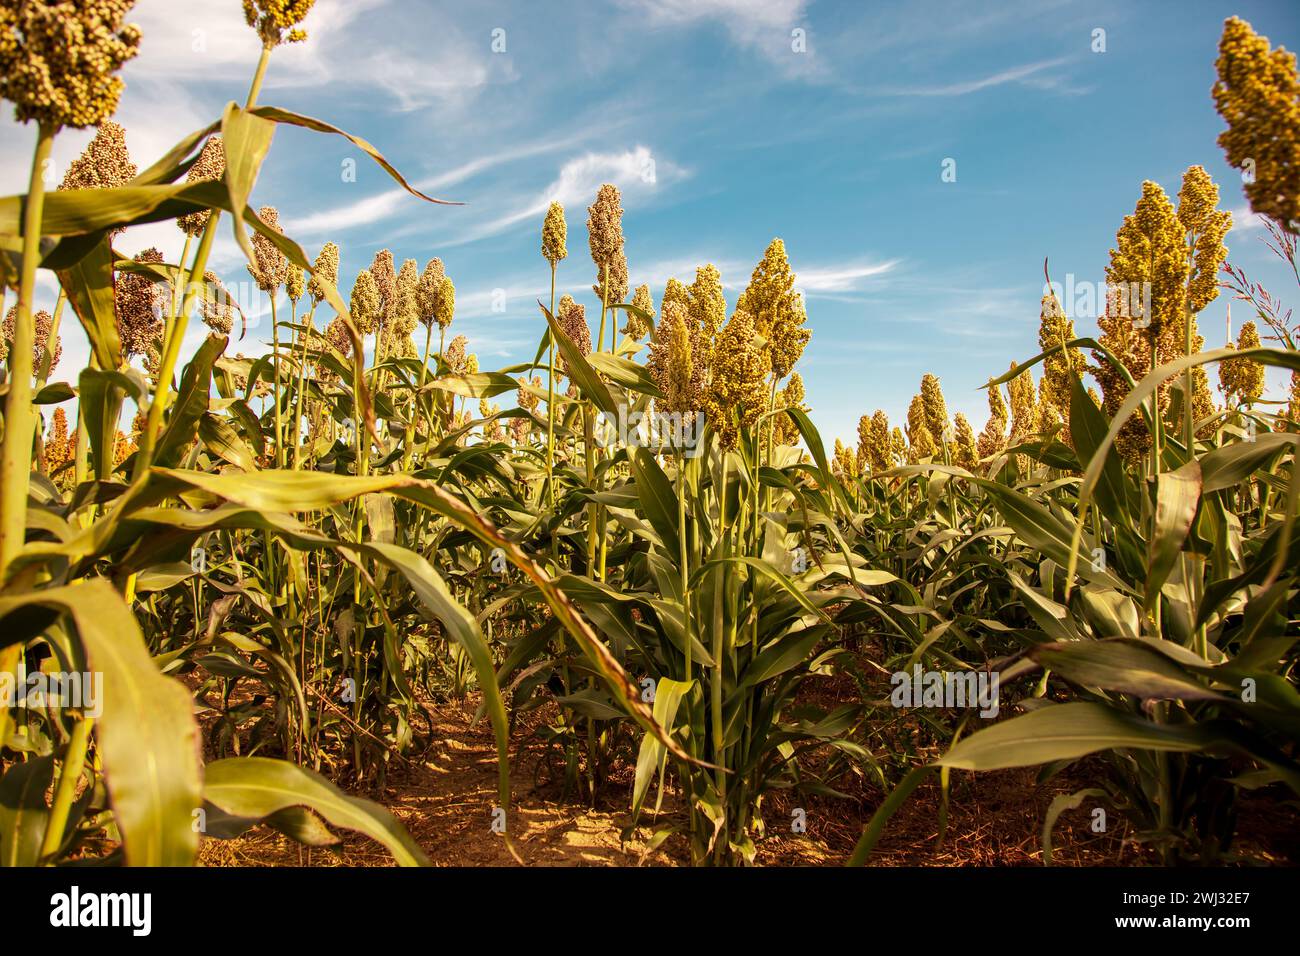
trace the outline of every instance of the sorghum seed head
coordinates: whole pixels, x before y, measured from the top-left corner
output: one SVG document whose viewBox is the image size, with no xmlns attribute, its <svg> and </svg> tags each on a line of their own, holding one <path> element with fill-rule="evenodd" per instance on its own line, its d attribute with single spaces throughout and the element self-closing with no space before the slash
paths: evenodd
<svg viewBox="0 0 1300 956">
<path fill-rule="evenodd" d="M 447 347 L 444 356 L 444 362 L 452 373 L 459 374 L 465 372 L 467 359 L 466 354 L 468 339 L 463 335 L 457 335 Z"/>
<path fill-rule="evenodd" d="M 395 298 L 389 321 L 395 335 L 407 339 L 418 324 L 417 286 L 419 281 L 418 263 L 413 259 L 405 260 L 397 277 Z"/>
<path fill-rule="evenodd" d="M 22 124 L 32 120 L 55 127 L 65 126 L 82 128 L 101 124 L 115 112 L 124 85 L 117 72 L 126 61 L 137 55 L 141 37 L 139 27 L 121 22 L 135 0 L 5 0 L 0 5 L 0 96 L 14 103 L 16 120 Z"/>
<path fill-rule="evenodd" d="M 571 296 L 564 295 L 559 303 L 557 321 L 562 335 L 576 346 L 583 357 L 590 355 L 592 348 L 591 332 L 585 317 L 585 307 L 575 302 Z M 567 376 L 570 370 L 564 358 L 564 353 L 560 349 L 558 356 L 561 369 Z"/>
<path fill-rule="evenodd" d="M 650 345 L 650 353 L 647 363 L 647 370 L 664 397 L 657 400 L 658 407 L 667 412 L 691 415 L 701 407 L 702 397 L 692 375 L 692 360 L 691 335 L 685 310 L 678 303 L 670 303 L 663 313 Z"/>
<path fill-rule="evenodd" d="M 272 297 L 286 280 L 289 265 L 287 257 L 269 238 L 259 232 L 253 235 L 254 264 L 247 267 L 250 274 L 260 289 Z M 280 227 L 277 207 L 263 206 L 259 211 L 259 218 L 273 231 L 282 235 L 284 230 Z"/>
<path fill-rule="evenodd" d="M 129 272 L 121 272 L 116 275 L 114 285 L 115 311 L 116 324 L 123 356 L 147 355 L 163 331 L 162 314 L 163 298 L 168 287 L 147 276 Z M 134 257 L 136 262 L 158 264 L 163 263 L 163 256 L 157 248 L 148 248 Z"/>
<path fill-rule="evenodd" d="M 1248 358 L 1222 360 L 1219 365 L 1220 383 L 1226 395 L 1235 399 L 1240 405 L 1255 402 L 1262 394 L 1265 382 L 1265 372 L 1263 364 Z M 1261 343 L 1256 324 L 1252 321 L 1243 324 L 1236 347 L 1237 351 L 1260 347 Z"/>
<path fill-rule="evenodd" d="M 362 337 L 373 332 L 378 321 L 380 310 L 380 302 L 378 290 L 373 273 L 369 270 L 362 270 L 358 275 L 351 293 L 350 308 L 352 320 Z"/>
<path fill-rule="evenodd" d="M 908 423 L 908 459 L 910 463 L 916 463 L 934 456 L 937 451 L 935 439 L 929 428 L 924 400 L 921 395 L 915 395 L 910 404 L 907 415 Z"/>
<path fill-rule="evenodd" d="M 396 290 L 396 275 L 394 259 L 392 252 L 386 248 L 377 252 L 370 267 L 371 272 L 376 284 L 376 288 L 379 298 L 379 308 L 381 315 L 386 316 L 393 303 Z"/>
<path fill-rule="evenodd" d="M 928 373 L 923 376 L 921 384 L 921 397 L 926 419 L 926 425 L 932 437 L 938 442 L 942 442 L 948 429 L 948 413 L 938 377 Z"/>
<path fill-rule="evenodd" d="M 314 263 L 313 273 L 308 281 L 307 288 L 314 301 L 318 303 L 324 300 L 326 296 L 326 283 L 337 288 L 339 259 L 339 247 L 334 242 L 326 242 Z"/>
<path fill-rule="evenodd" d="M 551 202 L 545 217 L 542 232 L 542 256 L 554 265 L 567 257 L 567 227 L 563 206 L 557 202 Z"/>
<path fill-rule="evenodd" d="M 45 350 L 49 344 L 53 327 L 52 317 L 47 311 L 41 310 L 31 316 L 34 328 L 33 365 L 34 370 L 39 370 L 44 357 Z M 14 338 L 17 309 L 16 305 L 11 307 L 5 316 L 3 326 L 3 349 L 0 349 L 0 362 L 7 358 Z M 62 353 L 61 337 L 56 335 L 51 350 L 51 358 L 49 371 L 52 372 L 57 365 Z"/>
<path fill-rule="evenodd" d="M 1218 296 L 1218 273 L 1229 252 L 1223 242 L 1232 225 L 1232 213 L 1218 210 L 1219 189 L 1205 170 L 1198 165 L 1187 168 L 1179 194 L 1178 218 L 1185 231 L 1194 241 L 1193 259 L 1188 284 L 1188 306 L 1194 314 L 1201 311 Z"/>
<path fill-rule="evenodd" d="M 194 183 L 216 181 L 224 175 L 226 159 L 223 142 L 220 135 L 213 135 L 206 140 L 196 161 L 187 174 L 186 182 L 190 184 Z M 201 210 L 178 217 L 177 222 L 180 229 L 191 237 L 198 237 L 205 227 L 210 215 L 210 210 Z"/>
<path fill-rule="evenodd" d="M 439 287 L 434 314 L 434 320 L 441 329 L 446 330 L 453 322 L 455 309 L 455 285 L 449 276 L 443 275 Z"/>
<path fill-rule="evenodd" d="M 640 285 L 635 291 L 631 304 L 647 313 L 648 318 L 644 319 L 631 311 L 627 312 L 627 320 L 622 333 L 629 336 L 637 342 L 644 336 L 652 325 L 655 317 L 655 312 L 649 290 L 648 285 Z"/>
<path fill-rule="evenodd" d="M 306 39 L 307 33 L 297 26 L 310 11 L 316 0 L 243 0 L 243 7 L 246 23 L 256 30 L 265 47 L 273 47 L 282 43 L 300 42 Z"/>
<path fill-rule="evenodd" d="M 1300 86 L 1295 55 L 1280 47 L 1272 49 L 1267 38 L 1256 34 L 1250 24 L 1233 16 L 1225 21 L 1216 67 L 1218 78 L 1212 89 L 1215 106 L 1228 127 L 1217 139 L 1230 165 L 1242 170 L 1253 166 L 1253 180 L 1244 186 L 1253 212 L 1272 217 L 1285 226 L 1300 218 Z"/>
<path fill-rule="evenodd" d="M 520 408 L 532 412 L 539 406 L 540 398 L 538 392 L 541 386 L 541 376 L 535 376 L 523 379 L 517 392 L 517 402 Z"/>
<path fill-rule="evenodd" d="M 91 141 L 78 159 L 71 163 L 59 187 L 59 190 L 101 188 L 109 188 L 121 186 L 136 176 L 137 168 L 130 158 L 125 139 L 123 127 L 110 120 L 102 123 Z"/>
<path fill-rule="evenodd" d="M 611 184 L 604 184 L 599 188 L 596 200 L 589 208 L 589 217 L 587 222 L 591 255 L 596 268 L 597 295 L 604 277 L 605 268 L 609 267 L 612 274 L 623 248 L 624 241 L 621 223 L 622 210 L 619 190 Z"/>
<path fill-rule="evenodd" d="M 419 322 L 430 328 L 436 319 L 443 278 L 445 274 L 442 260 L 436 257 L 429 260 L 419 279 L 416 289 L 416 298 Z"/>
<path fill-rule="evenodd" d="M 216 332 L 223 335 L 229 334 L 233 327 L 233 304 L 227 291 L 214 273 L 205 271 L 204 278 L 206 287 L 201 306 L 203 321 Z"/>
<path fill-rule="evenodd" d="M 752 427 L 766 409 L 765 379 L 770 370 L 767 353 L 756 334 L 753 317 L 747 312 L 738 309 L 719 333 L 715 341 L 710 381 L 706 395 L 706 413 L 718 434 L 720 444 L 727 450 L 735 448 L 740 430 Z"/>
</svg>

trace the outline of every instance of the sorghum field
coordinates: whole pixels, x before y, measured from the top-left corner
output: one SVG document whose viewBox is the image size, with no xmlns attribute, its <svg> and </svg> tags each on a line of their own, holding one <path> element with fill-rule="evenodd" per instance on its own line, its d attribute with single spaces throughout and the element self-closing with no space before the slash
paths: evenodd
<svg viewBox="0 0 1300 956">
<path fill-rule="evenodd" d="M 483 369 L 458 328 L 455 281 L 438 254 L 399 262 L 384 248 L 359 275 L 339 275 L 339 245 L 303 248 L 251 194 L 278 127 L 348 140 L 432 214 L 457 213 L 414 187 L 374 146 L 322 120 L 267 104 L 263 87 L 285 45 L 310 42 L 312 0 L 243 0 L 263 51 L 245 94 L 161 156 L 129 156 L 116 114 L 123 67 L 142 42 L 127 0 L 0 0 L 0 93 L 34 138 L 28 191 L 0 200 L 0 276 L 5 297 L 0 582 L 0 858 L 6 865 L 771 864 L 1284 864 L 1299 857 L 1300 356 L 1288 289 L 1265 289 L 1227 256 L 1231 215 L 1202 165 L 1187 166 L 1178 195 L 1134 181 L 1134 211 L 1116 224 L 1099 337 L 1078 336 L 1055 291 L 1042 298 L 1038 350 L 987 369 L 987 422 L 949 415 L 939 379 L 915 356 L 918 391 L 903 422 L 864 407 L 856 436 L 823 436 L 806 401 L 799 360 L 815 329 L 782 240 L 774 238 L 730 305 L 713 264 L 669 281 L 656 302 L 627 256 L 620 190 L 602 185 L 584 215 L 589 251 L 570 239 L 584 212 L 554 203 L 537 224 L 536 269 L 553 292 L 537 304 L 532 360 Z M 1296 278 L 1300 185 L 1300 87 L 1295 58 L 1236 17 L 1224 23 L 1211 98 L 1224 123 L 1218 143 L 1265 227 L 1256 233 Z M 228 287 L 251 279 L 270 307 L 268 352 L 239 353 L 246 317 Z M 171 222 L 185 235 L 180 259 L 114 251 L 125 230 Z M 62 130 L 96 128 L 87 152 L 54 184 L 43 173 Z M 246 254 L 247 276 L 211 272 L 213 240 L 224 228 Z M 1197 316 L 1219 296 L 1236 303 L 1237 328 L 1198 329 Z M 79 326 L 91 346 L 85 368 L 61 362 L 61 336 Z M 1290 403 L 1265 396 L 1266 368 L 1290 372 Z M 555 295 L 564 275 L 590 276 L 590 295 Z M 58 280 L 46 303 L 38 294 L 38 273 Z M 181 346 L 200 322 L 207 334 L 195 351 Z"/>
</svg>

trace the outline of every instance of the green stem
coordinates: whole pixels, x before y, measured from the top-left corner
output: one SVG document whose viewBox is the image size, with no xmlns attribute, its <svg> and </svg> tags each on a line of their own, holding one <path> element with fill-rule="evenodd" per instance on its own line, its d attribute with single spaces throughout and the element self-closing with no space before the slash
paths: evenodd
<svg viewBox="0 0 1300 956">
<path fill-rule="evenodd" d="M 0 587 L 7 579 L 10 565 L 24 547 L 28 488 L 32 457 L 34 418 L 32 387 L 34 338 L 32 311 L 41 234 L 44 197 L 43 175 L 57 128 L 44 121 L 39 126 L 30 174 L 28 194 L 23 205 L 22 261 L 13 340 L 10 350 L 9 387 L 5 405 L 3 445 L 0 462 Z"/>
<path fill-rule="evenodd" d="M 299 372 L 297 388 L 295 398 L 295 409 L 293 417 L 293 428 L 295 439 L 292 467 L 294 471 L 300 470 L 301 464 L 301 432 L 305 385 L 306 353 L 311 333 L 313 329 L 314 312 L 316 307 L 316 303 L 314 299 L 306 318 L 306 324 L 301 334 L 301 347 L 299 351 Z"/>
<path fill-rule="evenodd" d="M 555 412 L 554 390 L 555 378 L 555 344 L 548 325 L 549 356 L 548 365 L 548 407 L 547 456 L 546 460 L 548 497 L 551 510 L 555 511 L 554 468 L 554 446 Z M 555 308 L 555 292 L 557 261 L 551 261 L 550 312 L 554 318 Z M 556 543 L 553 538 L 552 543 L 554 553 Z"/>
<path fill-rule="evenodd" d="M 94 722 L 92 718 L 83 716 L 73 728 L 65 753 L 63 764 L 40 853 L 42 859 L 50 857 L 57 852 L 61 845 L 78 783 L 83 771 L 90 733 Z"/>
<path fill-rule="evenodd" d="M 276 297 L 277 290 L 270 292 L 273 340 L 273 353 L 272 360 L 275 442 L 276 454 L 275 459 L 277 468 L 283 469 L 285 462 L 283 445 L 284 437 L 281 403 L 280 374 L 280 359 Z"/>
<path fill-rule="evenodd" d="M 426 339 L 416 394 L 413 398 L 413 404 L 412 419 L 407 428 L 402 465 L 402 471 L 408 471 L 412 455 L 412 443 L 417 432 L 420 416 L 421 400 L 427 375 L 432 332 L 432 321 L 426 327 Z"/>
</svg>

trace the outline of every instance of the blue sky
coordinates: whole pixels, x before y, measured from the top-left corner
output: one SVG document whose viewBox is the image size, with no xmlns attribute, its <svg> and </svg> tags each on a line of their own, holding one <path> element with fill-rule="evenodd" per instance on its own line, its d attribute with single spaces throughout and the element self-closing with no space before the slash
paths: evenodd
<svg viewBox="0 0 1300 956">
<path fill-rule="evenodd" d="M 1260 241 L 1263 231 L 1247 214 L 1239 176 L 1225 165 L 1214 139 L 1223 127 L 1210 99 L 1217 40 L 1225 16 L 1242 15 L 1277 45 L 1300 46 L 1300 6 L 1292 2 L 1011 2 L 1002 4 L 838 2 L 827 0 L 628 0 L 580 4 L 319 0 L 306 23 L 310 40 L 275 53 L 261 101 L 320 116 L 372 141 L 422 189 L 466 206 L 434 206 L 411 199 L 345 141 L 291 129 L 279 131 L 253 200 L 276 205 L 288 230 L 313 256 L 326 239 L 340 242 L 344 291 L 380 247 L 420 261 L 440 255 L 459 290 L 456 325 L 489 369 L 531 358 L 541 333 L 535 300 L 545 295 L 550 274 L 538 251 L 541 219 L 550 198 L 567 206 L 570 256 L 561 266 L 560 286 L 591 303 L 585 210 L 602 181 L 621 186 L 631 283 L 649 283 L 656 301 L 669 274 L 688 282 L 702 262 L 718 264 L 732 304 L 771 238 L 783 237 L 807 300 L 812 340 L 799 366 L 824 440 L 852 436 L 858 416 L 880 407 L 897 423 L 925 371 L 940 375 L 951 410 L 965 411 L 978 431 L 986 417 L 981 382 L 1035 352 L 1043 258 L 1050 257 L 1054 279 L 1100 283 L 1116 229 L 1150 178 L 1174 195 L 1187 165 L 1203 164 L 1222 187 L 1222 206 L 1237 213 L 1229 259 L 1291 303 L 1297 287 Z M 258 45 L 235 0 L 140 0 L 132 17 L 145 31 L 142 54 L 124 70 L 128 88 L 118 114 L 141 167 L 245 93 Z M 3 188 L 21 192 L 32 136 L 6 116 L 0 124 Z M 151 244 L 177 254 L 179 230 L 163 224 L 132 229 L 117 245 L 128 254 Z M 234 243 L 224 234 L 213 255 L 217 271 L 235 280 L 243 271 Z M 67 131 L 55 147 L 57 173 L 89 140 L 89 132 Z M 1210 345 L 1222 343 L 1226 295 L 1200 317 Z M 255 354 L 270 331 L 263 322 L 229 350 Z M 85 355 L 74 328 L 65 337 L 65 371 Z M 944 160 L 955 160 L 956 182 L 941 181 Z M 1105 53 L 1092 52 L 1096 29 L 1105 30 Z M 1080 333 L 1096 330 L 1091 317 L 1075 316 Z M 491 310 L 495 289 L 504 290 L 505 311 Z M 1250 317 L 1240 303 L 1234 325 Z"/>
</svg>

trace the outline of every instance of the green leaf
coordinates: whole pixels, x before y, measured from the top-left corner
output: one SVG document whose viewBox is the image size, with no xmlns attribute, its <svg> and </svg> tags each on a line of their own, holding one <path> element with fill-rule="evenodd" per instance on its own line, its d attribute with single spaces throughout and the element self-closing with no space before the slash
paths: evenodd
<svg viewBox="0 0 1300 956">
<path fill-rule="evenodd" d="M 640 810 L 654 773 L 658 768 L 661 772 L 667 756 L 664 746 L 649 733 L 645 733 L 640 744 L 635 772 L 632 800 L 632 811 L 635 816 Z M 668 678 L 660 678 L 656 685 L 653 715 L 656 721 L 671 733 L 681 701 L 691 688 L 694 681 L 679 681 Z"/>
<path fill-rule="evenodd" d="M 170 409 L 166 427 L 159 438 L 155 458 L 156 463 L 164 466 L 175 465 L 181 454 L 197 434 L 199 422 L 208 410 L 210 398 L 210 383 L 213 364 L 224 351 L 228 338 L 218 335 L 208 335 L 182 373 L 177 399 Z"/>
<path fill-rule="evenodd" d="M 276 127 L 273 122 L 245 111 L 233 102 L 226 105 L 222 120 L 222 143 L 225 154 L 225 173 L 222 180 L 226 185 L 235 237 L 250 264 L 256 265 L 256 257 L 245 228 L 243 218 L 248 200 L 263 162 L 269 151 Z"/>
<path fill-rule="evenodd" d="M 204 446 L 224 460 L 248 472 L 257 470 L 256 461 L 252 452 L 236 431 L 226 420 L 205 411 L 199 422 L 198 435 Z"/>
<path fill-rule="evenodd" d="M 133 614 L 111 584 L 102 578 L 89 578 L 72 585 L 0 597 L 0 634 L 10 631 L 5 617 L 41 606 L 71 616 L 91 670 L 102 675 L 102 710 L 95 727 L 103 771 L 128 864 L 140 866 L 191 866 L 197 851 L 197 835 L 192 826 L 192 811 L 200 807 L 200 766 L 198 732 L 190 694 L 182 685 L 158 673 Z"/>
<path fill-rule="evenodd" d="M 108 239 L 104 238 L 76 263 L 56 274 L 68 301 L 86 333 L 93 354 L 101 369 L 116 370 L 122 363 L 121 346 L 116 321 L 113 269 L 114 256 Z"/>
<path fill-rule="evenodd" d="M 1098 751 L 1116 749 L 1140 749 L 1161 751 L 1190 752 L 1206 750 L 1220 741 L 1214 735 L 1196 724 L 1162 725 L 1121 712 L 1105 704 L 1086 702 L 1074 702 L 1043 707 L 983 729 L 959 742 L 931 766 L 980 771 L 1030 766 L 1061 760 L 1071 760 Z"/>
<path fill-rule="evenodd" d="M 663 472 L 654 456 L 645 448 L 637 447 L 629 457 L 639 503 L 672 558 L 676 560 L 679 553 L 678 514 L 679 501 L 672 484 Z"/>
<path fill-rule="evenodd" d="M 50 755 L 11 764 L 0 780 L 0 867 L 32 867 L 38 865 L 42 843 L 49 817 L 46 795 L 53 781 L 54 760 Z"/>
<path fill-rule="evenodd" d="M 1175 662 L 1140 639 L 1110 639 L 1098 641 L 1075 641 L 1034 646 L 1028 653 L 1031 658 L 1077 685 L 1127 693 L 1143 699 L 1222 700 L 1223 696 L 1204 686 Z"/>
<path fill-rule="evenodd" d="M 1086 798 L 1107 798 L 1106 791 L 1098 788 L 1086 788 L 1071 794 L 1058 794 L 1051 802 L 1044 820 L 1041 838 L 1044 866 L 1052 866 L 1052 832 L 1059 816 L 1068 810 L 1078 809 Z"/>
<path fill-rule="evenodd" d="M 575 344 L 563 332 L 555 319 L 540 301 L 538 304 L 551 330 L 553 339 L 558 346 L 564 358 L 569 376 L 582 392 L 599 410 L 611 415 L 617 415 L 617 405 L 605 384 L 597 374 Z"/>
<path fill-rule="evenodd" d="M 1148 543 L 1147 570 L 1145 585 L 1145 608 L 1150 612 L 1160 591 L 1173 569 L 1193 522 L 1201 496 L 1201 473 L 1199 463 L 1194 459 L 1175 471 L 1162 473 L 1157 476 L 1157 500 L 1151 539 Z"/>
<path fill-rule="evenodd" d="M 357 831 L 382 844 L 401 866 L 428 865 L 428 859 L 391 813 L 373 801 L 345 795 L 327 780 L 312 771 L 284 761 L 258 757 L 240 757 L 215 761 L 206 767 L 202 797 L 234 817 L 262 819 L 290 807 L 309 807 L 332 825 Z"/>
</svg>

